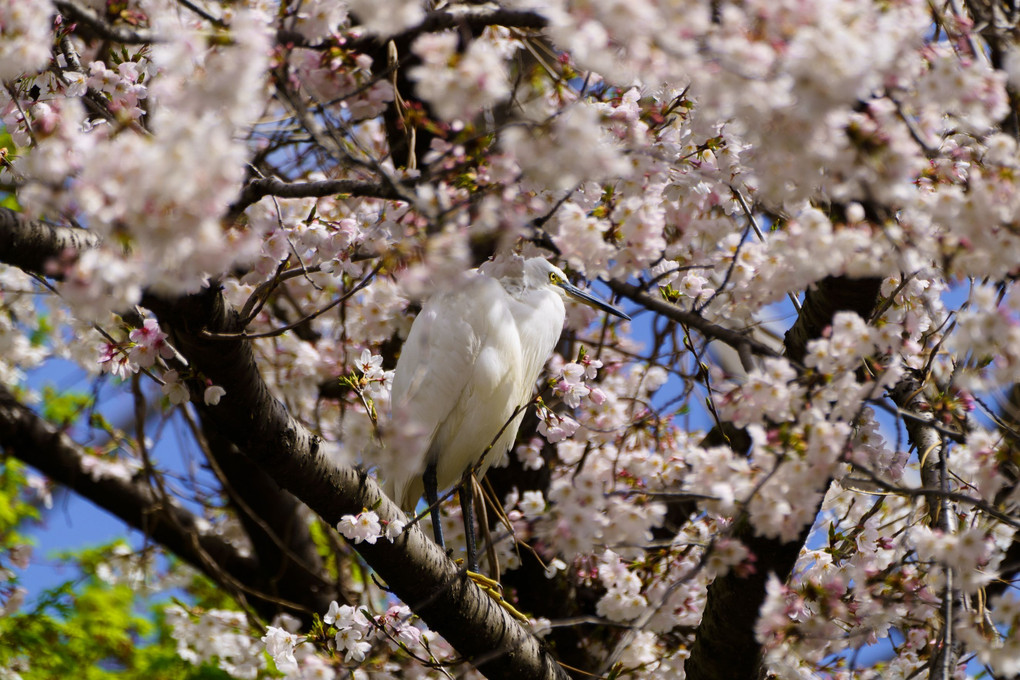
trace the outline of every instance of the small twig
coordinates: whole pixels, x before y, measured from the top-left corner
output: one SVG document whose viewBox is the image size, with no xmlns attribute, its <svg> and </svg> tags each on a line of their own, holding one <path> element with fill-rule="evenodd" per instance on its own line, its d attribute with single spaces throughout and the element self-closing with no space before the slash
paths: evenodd
<svg viewBox="0 0 1020 680">
<path fill-rule="evenodd" d="M 525 10 L 499 9 L 493 11 L 464 14 L 439 11 L 429 13 L 419 25 L 392 36 L 379 36 L 370 34 L 349 41 L 345 46 L 349 50 L 357 52 L 367 52 L 387 38 L 398 43 L 408 44 L 419 35 L 438 32 L 442 30 L 464 26 L 468 28 L 480 30 L 490 26 L 500 26 L 511 28 L 544 29 L 548 24 L 548 20 L 539 13 Z"/>
<path fill-rule="evenodd" d="M 742 355 L 750 353 L 768 357 L 780 358 L 782 355 L 766 345 L 750 337 L 746 334 L 710 322 L 699 314 L 684 310 L 666 301 L 656 297 L 631 284 L 611 279 L 606 284 L 616 293 L 624 296 L 654 312 L 661 314 L 679 323 L 692 327 L 708 338 L 717 340 L 736 349 Z M 797 364 L 791 361 L 791 365 L 797 368 Z"/>
<path fill-rule="evenodd" d="M 730 186 L 731 190 L 736 197 L 749 222 L 752 229 L 760 242 L 765 243 L 765 238 L 763 232 L 757 222 L 757 220 L 742 193 L 736 187 Z M 801 303 L 793 292 L 787 294 L 796 311 L 801 312 Z"/>
<path fill-rule="evenodd" d="M 854 469 L 861 471 L 867 476 L 867 480 L 888 494 L 914 498 L 931 498 L 966 504 L 1015 529 L 1020 529 L 1020 521 L 1004 513 L 983 500 L 958 492 L 927 488 L 907 488 L 894 485 L 882 480 L 875 472 L 857 463 Z M 872 492 L 861 489 L 865 492 L 872 493 Z"/>
<path fill-rule="evenodd" d="M 380 263 L 360 282 L 354 287 L 325 306 L 286 326 L 262 333 L 250 334 L 246 332 L 234 333 L 214 333 L 207 331 L 202 331 L 201 335 L 206 338 L 215 339 L 246 339 L 246 340 L 275 337 L 295 328 L 323 314 L 348 299 L 367 286 L 377 273 L 381 270 L 384 263 Z"/>
<path fill-rule="evenodd" d="M 177 0 L 179 3 L 191 11 L 218 28 L 224 28 L 227 26 L 223 20 L 215 17 L 189 0 Z"/>
</svg>

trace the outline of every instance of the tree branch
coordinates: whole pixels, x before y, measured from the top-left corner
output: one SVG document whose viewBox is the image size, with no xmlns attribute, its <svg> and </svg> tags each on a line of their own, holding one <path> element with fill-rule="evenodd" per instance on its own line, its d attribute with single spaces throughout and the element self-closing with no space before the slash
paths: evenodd
<svg viewBox="0 0 1020 680">
<path fill-rule="evenodd" d="M 0 208 L 0 262 L 15 266 L 35 274 L 46 274 L 46 264 L 69 251 L 75 253 L 98 246 L 100 239 L 96 234 L 80 228 L 54 225 L 40 220 L 30 220 L 22 214 L 6 208 Z"/>
<path fill-rule="evenodd" d="M 608 283 L 611 290 L 649 309 L 681 324 L 695 329 L 707 338 L 720 341 L 736 350 L 743 357 L 749 353 L 770 357 L 780 356 L 776 351 L 745 334 L 710 322 L 699 314 L 684 310 L 631 284 L 611 279 Z"/>
<path fill-rule="evenodd" d="M 84 455 L 78 445 L 56 427 L 44 420 L 18 401 L 6 386 L 0 385 L 0 444 L 6 451 L 149 536 L 218 583 L 224 583 L 224 573 L 253 589 L 260 588 L 258 560 L 240 555 L 236 548 L 216 535 L 204 533 L 197 519 L 181 506 L 174 504 L 168 506 L 148 484 L 108 476 L 95 479 L 87 473 L 82 463 Z"/>
<path fill-rule="evenodd" d="M 919 414 L 919 418 L 905 418 L 904 423 L 910 442 L 916 450 L 920 462 L 922 486 L 928 489 L 937 489 L 940 493 L 937 497 L 926 496 L 929 525 L 947 534 L 955 533 L 958 529 L 957 514 L 948 495 L 949 479 L 947 453 L 944 437 L 936 427 L 937 421 L 923 392 L 923 386 L 916 373 L 909 370 L 890 392 L 890 396 L 901 410 Z M 963 594 L 954 584 L 956 575 L 954 568 L 943 564 L 945 581 L 942 608 L 942 625 L 937 638 L 938 642 L 929 661 L 930 677 L 949 678 L 957 665 L 964 648 L 962 642 L 954 634 L 955 619 L 965 606 Z"/>
<path fill-rule="evenodd" d="M 545 28 L 548 24 L 548 20 L 538 12 L 506 9 L 500 9 L 490 12 L 470 13 L 430 12 L 421 23 L 400 33 L 390 36 L 367 35 L 347 42 L 345 48 L 360 52 L 365 52 L 382 43 L 393 41 L 399 46 L 402 54 L 415 38 L 421 35 L 459 27 L 465 27 L 473 31 L 480 31 L 489 26 L 498 26 L 537 30 Z"/>
<path fill-rule="evenodd" d="M 210 428 L 204 428 L 203 432 L 194 434 L 204 440 L 207 457 L 222 481 L 224 489 L 249 537 L 262 569 L 269 582 L 267 586 L 272 594 L 285 601 L 303 605 L 305 623 L 311 625 L 310 614 L 326 612 L 332 600 L 341 599 L 333 583 L 326 578 L 326 571 L 310 532 L 307 519 L 308 512 L 294 496 L 281 488 L 273 479 Z"/>
<path fill-rule="evenodd" d="M 875 277 L 856 279 L 843 276 L 836 277 L 830 276 L 816 283 L 806 296 L 803 307 L 795 323 L 786 334 L 784 341 L 786 357 L 801 363 L 807 351 L 807 345 L 809 341 L 820 337 L 827 326 L 831 324 L 835 314 L 841 311 L 853 311 L 867 322 L 874 310 L 881 285 L 881 278 Z"/>
<path fill-rule="evenodd" d="M 236 202 L 230 206 L 227 217 L 230 221 L 237 218 L 246 208 L 267 196 L 275 196 L 281 198 L 325 197 L 340 194 L 349 194 L 357 196 L 393 200 L 404 200 L 401 196 L 385 184 L 354 180 L 327 180 L 312 182 L 290 183 L 274 178 L 258 178 L 247 184 Z"/>
</svg>

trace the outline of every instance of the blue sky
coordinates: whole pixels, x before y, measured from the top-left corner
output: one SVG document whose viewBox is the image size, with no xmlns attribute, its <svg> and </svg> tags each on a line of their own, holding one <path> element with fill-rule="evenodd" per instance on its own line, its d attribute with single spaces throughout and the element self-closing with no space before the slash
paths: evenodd
<svg viewBox="0 0 1020 680">
<path fill-rule="evenodd" d="M 77 577 L 77 572 L 54 557 L 59 553 L 107 544 L 119 538 L 127 538 L 134 547 L 141 548 L 145 538 L 121 520 L 90 502 L 58 485 L 54 489 L 52 509 L 44 513 L 42 523 L 25 528 L 35 541 L 35 547 L 28 568 L 17 571 L 21 587 L 27 588 L 29 602 L 45 590 Z M 48 384 L 60 393 L 92 391 L 91 379 L 80 368 L 65 360 L 51 360 L 29 374 L 28 384 L 39 391 Z M 175 417 L 156 440 L 151 454 L 160 466 L 178 473 L 187 472 L 179 444 L 182 423 Z M 132 413 L 132 399 L 129 392 L 108 377 L 99 390 L 98 409 L 110 422 L 121 423 Z M 89 443 L 85 428 L 77 428 L 71 435 L 80 443 Z M 157 398 L 158 388 L 146 390 L 149 398 Z M 154 426 L 150 423 L 147 431 L 152 438 Z"/>
</svg>

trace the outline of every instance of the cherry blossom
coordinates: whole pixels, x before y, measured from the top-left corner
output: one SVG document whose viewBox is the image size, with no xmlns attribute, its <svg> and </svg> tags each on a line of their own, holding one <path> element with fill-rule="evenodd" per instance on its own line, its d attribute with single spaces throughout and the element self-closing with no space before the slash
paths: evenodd
<svg viewBox="0 0 1020 680">
<path fill-rule="evenodd" d="M 584 384 L 583 380 L 586 374 L 586 367 L 576 363 L 568 363 L 562 369 L 562 376 L 556 385 L 556 392 L 562 396 L 565 403 L 572 408 L 578 407 L 582 399 L 590 395 L 591 389 Z"/>
<path fill-rule="evenodd" d="M 49 15 L 51 8 L 49 2 L 45 1 L 34 7 L 29 7 L 17 0 L 5 0 L 0 6 L 0 37 L 0 61 L 3 65 L 0 69 L 0 79 L 10 80 L 26 72 L 32 72 L 43 69 L 49 60 L 50 56 L 47 44 L 50 26 Z"/>
<path fill-rule="evenodd" d="M 168 398 L 172 404 L 178 405 L 186 403 L 190 398 L 190 394 L 187 385 L 182 381 L 178 370 L 172 369 L 163 372 L 163 383 L 161 390 Z"/>
<path fill-rule="evenodd" d="M 570 436 L 576 432 L 579 425 L 576 421 L 568 417 L 559 415 L 547 409 L 542 409 L 543 417 L 538 429 L 539 433 L 543 435 L 550 443 L 556 443 Z"/>
<path fill-rule="evenodd" d="M 383 532 L 378 515 L 372 511 L 367 511 L 356 515 L 345 515 L 337 525 L 337 530 L 347 538 L 357 543 L 366 542 L 374 544 Z"/>
<path fill-rule="evenodd" d="M 525 491 L 522 496 L 519 507 L 525 516 L 534 517 L 540 515 L 545 511 L 546 503 L 541 491 Z"/>
<path fill-rule="evenodd" d="M 130 360 L 143 368 L 148 368 L 154 365 L 157 358 L 168 359 L 174 357 L 174 351 L 166 341 L 166 334 L 159 329 L 158 322 L 153 319 L 146 319 L 142 328 L 131 331 L 128 338 L 135 343 L 128 355 Z"/>
<path fill-rule="evenodd" d="M 262 652 L 266 647 L 260 640 L 247 634 L 247 621 L 243 613 L 215 609 L 197 613 L 193 615 L 178 605 L 171 605 L 164 610 L 180 657 L 196 665 L 213 661 L 230 676 L 242 680 L 255 678 L 266 664 Z M 289 643 L 283 641 L 288 633 L 278 628 L 276 634 L 267 634 L 277 652 L 285 654 Z"/>
<path fill-rule="evenodd" d="M 384 37 L 408 28 L 420 22 L 425 17 L 422 7 L 416 3 L 406 3 L 399 0 L 386 0 L 379 2 L 372 0 L 352 0 L 347 3 L 348 8 L 359 18 L 366 30 Z"/>
<path fill-rule="evenodd" d="M 456 52 L 458 37 L 455 33 L 425 34 L 412 44 L 412 51 L 422 59 L 422 65 L 412 69 L 409 74 L 416 82 L 416 92 L 423 99 L 431 103 L 440 117 L 447 119 L 468 118 L 486 107 L 497 103 L 506 97 L 509 92 L 509 84 L 503 68 L 503 58 L 490 42 L 484 39 L 472 41 L 467 51 L 461 54 Z"/>
<path fill-rule="evenodd" d="M 203 400 L 205 404 L 212 406 L 217 405 L 225 394 L 225 389 L 219 386 L 211 385 L 203 391 Z"/>
<path fill-rule="evenodd" d="M 294 672 L 299 668 L 294 655 L 294 649 L 301 641 L 300 637 L 280 628 L 269 626 L 261 640 L 265 643 L 266 651 L 272 658 L 278 670 L 286 674 Z"/>
</svg>

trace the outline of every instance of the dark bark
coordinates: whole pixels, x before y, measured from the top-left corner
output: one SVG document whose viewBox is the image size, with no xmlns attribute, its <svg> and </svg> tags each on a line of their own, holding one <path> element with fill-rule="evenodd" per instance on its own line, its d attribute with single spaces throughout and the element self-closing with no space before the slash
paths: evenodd
<svg viewBox="0 0 1020 680">
<path fill-rule="evenodd" d="M 1002 507 L 1013 495 L 1020 480 L 1020 384 L 1014 384 L 1003 401 L 1000 413 L 1000 429 L 1003 434 L 1005 444 L 999 464 L 1001 473 L 1008 481 L 1002 490 L 996 495 L 995 502 L 996 507 Z M 986 587 L 989 599 L 1005 591 L 1020 577 L 1020 542 L 1014 540 L 1007 549 L 1001 567 L 1001 576 Z"/>
<path fill-rule="evenodd" d="M 335 584 L 327 579 L 323 561 L 313 540 L 308 525 L 308 511 L 298 499 L 283 489 L 260 468 L 254 465 L 232 445 L 208 428 L 203 434 L 208 444 L 208 454 L 213 460 L 225 479 L 225 490 L 250 539 L 266 582 L 265 591 L 283 601 L 294 603 L 302 609 L 296 612 L 310 625 L 310 615 L 316 613 L 321 615 L 327 611 L 332 600 L 340 600 Z"/>
<path fill-rule="evenodd" d="M 70 21 L 82 25 L 77 32 L 87 38 L 96 38 L 124 44 L 149 44 L 161 42 L 158 36 L 145 29 L 129 29 L 112 25 L 90 8 L 67 0 L 53 0 L 53 6 Z"/>
<path fill-rule="evenodd" d="M 28 272 L 45 275 L 48 264 L 68 254 L 73 256 L 83 250 L 96 247 L 100 240 L 94 233 L 78 228 L 54 225 L 40 220 L 30 220 L 22 214 L 6 208 L 0 208 L 0 262 L 18 267 Z"/>
<path fill-rule="evenodd" d="M 948 470 L 947 452 L 943 436 L 936 427 L 938 423 L 924 394 L 920 377 L 910 370 L 890 392 L 890 396 L 899 408 L 919 416 L 915 418 L 905 418 L 904 423 L 911 445 L 916 451 L 921 463 L 921 479 L 923 487 L 946 492 L 950 490 Z M 943 565 L 946 584 L 943 591 L 941 626 L 933 653 L 929 660 L 929 678 L 951 678 L 964 650 L 963 642 L 954 635 L 955 620 L 966 605 L 962 593 L 954 584 L 956 575 L 953 570 Z M 955 533 L 958 529 L 957 517 L 949 497 L 926 497 L 929 525 L 947 534 Z"/>
<path fill-rule="evenodd" d="M 275 178 L 260 178 L 253 180 L 246 185 L 237 201 L 228 208 L 228 219 L 233 220 L 249 206 L 257 202 L 266 196 L 274 196 L 280 198 L 326 197 L 341 194 L 350 194 L 354 196 L 398 200 L 402 197 L 385 184 L 353 180 L 328 180 L 313 182 L 285 182 Z"/>
<path fill-rule="evenodd" d="M 842 276 L 824 278 L 806 295 L 801 311 L 796 321 L 785 337 L 785 355 L 793 361 L 801 362 L 806 354 L 808 341 L 819 338 L 826 327 L 830 325 L 835 314 L 841 311 L 854 311 L 867 322 L 873 312 L 881 285 L 881 279 L 877 278 L 855 279 Z"/>
</svg>

